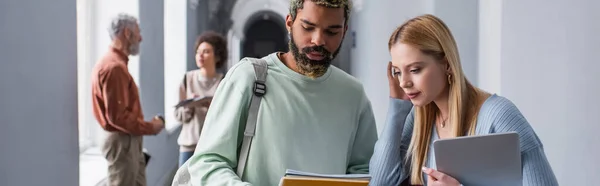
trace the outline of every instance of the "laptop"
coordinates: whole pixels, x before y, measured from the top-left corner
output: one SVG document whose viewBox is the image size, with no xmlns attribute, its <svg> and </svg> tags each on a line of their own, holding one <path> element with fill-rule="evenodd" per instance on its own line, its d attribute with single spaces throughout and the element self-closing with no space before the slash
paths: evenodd
<svg viewBox="0 0 600 186">
<path fill-rule="evenodd" d="M 497 186 L 522 186 L 521 152 L 520 154 L 519 135 L 515 132 L 497 133 L 485 135 L 459 137 L 448 139 L 442 139 L 434 141 L 434 150 L 437 170 L 455 178 L 463 185 L 468 186 L 474 185 Z"/>
</svg>

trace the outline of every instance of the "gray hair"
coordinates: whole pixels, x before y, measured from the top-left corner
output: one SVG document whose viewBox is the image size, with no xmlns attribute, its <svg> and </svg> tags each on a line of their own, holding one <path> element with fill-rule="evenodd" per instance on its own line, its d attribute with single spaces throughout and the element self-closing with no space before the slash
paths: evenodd
<svg viewBox="0 0 600 186">
<path fill-rule="evenodd" d="M 131 31 L 133 31 L 135 27 L 138 23 L 137 18 L 131 15 L 123 13 L 120 13 L 112 20 L 108 29 L 110 37 L 113 40 L 118 37 L 118 35 L 122 33 L 126 28 L 130 30 Z"/>
</svg>

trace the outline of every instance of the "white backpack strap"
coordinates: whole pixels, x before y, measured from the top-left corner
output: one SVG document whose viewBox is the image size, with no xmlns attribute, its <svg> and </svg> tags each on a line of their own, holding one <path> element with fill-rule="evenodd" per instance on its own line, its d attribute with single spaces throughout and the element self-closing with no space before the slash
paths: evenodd
<svg viewBox="0 0 600 186">
<path fill-rule="evenodd" d="M 253 136 L 254 136 L 256 127 L 258 113 L 262 97 L 266 94 L 266 83 L 265 85 L 267 74 L 267 64 L 266 60 L 262 59 L 251 59 L 254 68 L 255 74 L 255 80 L 253 88 L 253 94 L 249 108 L 248 115 L 244 132 L 244 136 L 239 156 L 237 170 L 237 175 L 242 179 L 247 160 Z"/>
</svg>

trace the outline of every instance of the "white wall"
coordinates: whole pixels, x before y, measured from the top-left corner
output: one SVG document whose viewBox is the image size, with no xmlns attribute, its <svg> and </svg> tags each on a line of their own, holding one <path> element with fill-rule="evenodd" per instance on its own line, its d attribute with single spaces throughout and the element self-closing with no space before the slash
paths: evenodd
<svg viewBox="0 0 600 186">
<path fill-rule="evenodd" d="M 451 31 L 457 44 L 462 67 L 463 71 L 470 82 L 476 86 L 478 83 L 478 66 L 479 40 L 478 36 L 479 20 L 479 0 L 435 0 L 434 9 L 434 14 L 444 21 Z"/>
<path fill-rule="evenodd" d="M 479 42 L 478 45 L 479 52 L 478 53 L 478 79 L 477 86 L 482 89 L 489 92 L 501 93 L 500 72 L 501 50 L 502 36 L 501 38 L 502 16 L 502 1 L 488 0 L 481 0 L 479 3 L 479 29 L 478 38 Z"/>
<path fill-rule="evenodd" d="M 187 39 L 187 12 L 188 8 L 186 0 L 165 0 L 164 4 L 164 72 L 165 76 L 164 80 L 165 108 L 164 106 L 167 129 L 170 129 L 177 126 L 173 110 L 173 106 L 177 104 L 179 100 L 179 90 L 178 88 L 187 69 Z"/>
<path fill-rule="evenodd" d="M 91 90 L 90 86 L 91 80 L 90 75 L 96 60 L 92 58 L 92 38 L 93 28 L 92 23 L 94 19 L 92 9 L 94 2 L 83 0 L 77 0 L 77 53 L 78 93 L 78 112 L 79 140 L 80 152 L 87 149 L 95 144 L 95 133 L 99 128 L 97 123 L 94 118 L 92 108 Z"/>
<path fill-rule="evenodd" d="M 389 89 L 386 74 L 387 62 L 391 60 L 387 45 L 389 37 L 396 28 L 405 21 L 415 16 L 425 13 L 433 13 L 433 1 L 429 0 L 405 0 L 401 1 L 389 0 L 382 0 L 378 1 L 362 1 L 360 11 L 356 11 L 352 13 L 349 34 L 356 31 L 356 47 L 351 50 L 351 74 L 359 79 L 363 84 L 367 95 L 371 101 L 377 124 L 379 134 L 383 128 L 389 102 Z"/>
<path fill-rule="evenodd" d="M 72 0 L 31 0 L 27 1 L 17 0 L 1 0 L 0 5 L 0 59 L 0 118 L 2 118 L 0 134 L 0 185 L 33 185 L 66 186 L 78 185 L 78 167 L 77 94 L 76 3 Z"/>
<path fill-rule="evenodd" d="M 583 0 L 563 1 L 520 0 L 505 0 L 502 6 L 501 85 L 502 94 L 515 102 L 539 135 L 545 146 L 545 151 L 561 185 L 596 185 L 596 179 L 600 173 L 600 146 L 596 143 L 600 142 L 600 126 L 598 120 L 600 96 L 600 77 L 597 53 L 600 49 L 600 20 L 600 13 L 597 9 L 600 5 L 600 1 Z"/>
</svg>

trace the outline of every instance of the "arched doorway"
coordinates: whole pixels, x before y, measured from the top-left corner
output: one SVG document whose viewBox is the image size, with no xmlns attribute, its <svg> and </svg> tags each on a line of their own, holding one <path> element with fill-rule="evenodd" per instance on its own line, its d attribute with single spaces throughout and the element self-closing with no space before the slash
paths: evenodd
<svg viewBox="0 0 600 186">
<path fill-rule="evenodd" d="M 284 21 L 278 14 L 270 11 L 263 11 L 255 14 L 249 18 L 245 26 L 244 33 L 245 37 L 241 44 L 241 57 L 249 57 L 260 58 L 277 51 L 287 52 L 288 48 L 287 45 L 288 39 Z"/>
</svg>

